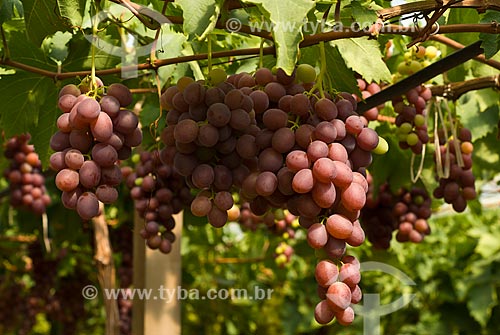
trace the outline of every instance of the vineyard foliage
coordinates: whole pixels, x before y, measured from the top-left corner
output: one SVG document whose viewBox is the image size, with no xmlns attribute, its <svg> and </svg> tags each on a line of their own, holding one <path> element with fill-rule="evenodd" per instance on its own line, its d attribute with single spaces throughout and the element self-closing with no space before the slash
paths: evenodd
<svg viewBox="0 0 500 335">
<path fill-rule="evenodd" d="M 499 278 L 500 231 L 498 205 L 498 179 L 500 155 L 500 45 L 498 5 L 479 2 L 463 9 L 454 5 L 437 15 L 427 1 L 413 2 L 415 9 L 392 15 L 390 1 L 232 0 L 121 1 L 49 0 L 0 0 L 0 171 L 9 168 L 9 160 L 3 158 L 10 137 L 28 134 L 41 163 L 47 187 L 47 222 L 42 223 L 39 216 L 10 207 L 8 175 L 0 178 L 0 256 L 5 260 L 0 268 L 0 297 L 16 282 L 17 300 L 30 300 L 37 280 L 29 260 L 50 235 L 52 250 L 43 257 L 52 266 L 50 284 L 62 292 L 70 279 L 82 287 L 90 283 L 98 285 L 93 259 L 92 226 L 64 207 L 48 162 L 53 152 L 51 138 L 58 130 L 58 94 L 66 84 L 78 84 L 94 72 L 105 84 L 122 83 L 132 91 L 134 103 L 128 107 L 138 116 L 143 136 L 142 145 L 133 152 L 160 150 L 164 146 L 159 136 L 168 123 L 159 95 L 184 77 L 205 80 L 214 68 L 224 69 L 227 74 L 255 73 L 259 67 L 292 75 L 299 64 L 310 64 L 317 73 L 320 87 L 333 96 L 346 91 L 364 99 L 362 83 L 390 90 L 392 84 L 406 77 L 426 71 L 434 63 L 480 40 L 484 55 L 469 60 L 423 83 L 433 94 L 432 100 L 425 99 L 427 142 L 419 138 L 410 140 L 398 119 L 398 95 L 388 96 L 368 125 L 390 146 L 386 155 L 375 155 L 368 169 L 376 195 L 384 183 L 393 193 L 416 186 L 430 193 L 432 214 L 422 243 L 398 243 L 396 233 L 388 250 L 378 250 L 371 238 L 360 247 L 346 249 L 361 261 L 377 261 L 391 265 L 407 274 L 417 285 L 403 288 L 394 277 L 365 272 L 360 285 L 365 293 L 381 293 L 381 303 L 390 303 L 405 293 L 416 294 L 410 305 L 381 319 L 382 334 L 495 334 L 500 329 Z M 359 317 L 347 328 L 335 323 L 323 328 L 314 320 L 314 309 L 319 300 L 314 275 L 318 256 L 308 244 L 307 230 L 292 224 L 285 233 L 273 233 L 263 225 L 249 229 L 235 220 L 218 229 L 206 224 L 208 219 L 193 216 L 186 206 L 181 246 L 183 260 L 182 287 L 201 290 L 236 287 L 252 289 L 257 286 L 275 290 L 271 299 L 263 301 L 233 300 L 185 300 L 181 303 L 184 334 L 341 334 L 362 333 L 363 317 Z M 452 132 L 452 127 L 469 129 L 472 137 L 462 153 L 470 159 L 478 198 L 468 200 L 466 212 L 459 214 L 432 192 L 440 186 L 434 138 L 439 142 L 443 127 Z M 75 333 L 102 333 L 105 315 L 101 299 L 73 302 L 83 317 L 79 319 L 69 312 L 58 318 L 56 302 L 51 308 L 36 312 L 29 324 L 35 334 L 59 334 L 58 325 L 70 322 Z M 105 209 L 115 251 L 114 259 L 122 274 L 129 271 L 121 236 L 133 237 L 133 218 L 132 184 L 117 186 L 119 199 Z M 18 333 L 23 320 L 14 318 L 12 328 L 0 326 L 0 333 Z M 123 162 L 123 166 L 136 167 L 138 154 Z M 58 298 L 47 290 L 35 299 Z M 168 254 L 175 237 L 164 244 Z M 409 127 L 419 128 L 413 114 Z M 435 32 L 425 30 L 428 19 L 432 26 Z M 461 82 L 465 92 L 454 90 Z M 0 312 L 9 306 L 0 301 Z M 283 253 L 292 246 L 293 255 Z M 418 39 L 416 46 L 407 46 Z"/>
</svg>

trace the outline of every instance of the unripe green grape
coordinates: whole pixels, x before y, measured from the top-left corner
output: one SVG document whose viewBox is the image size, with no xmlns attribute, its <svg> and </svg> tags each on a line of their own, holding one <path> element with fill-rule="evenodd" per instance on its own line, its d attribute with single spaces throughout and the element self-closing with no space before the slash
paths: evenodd
<svg viewBox="0 0 500 335">
<path fill-rule="evenodd" d="M 416 73 L 417 72 L 422 69 L 422 64 L 420 62 L 413 60 L 415 61 L 411 61 L 410 65 L 409 63 L 409 68 L 411 72 L 410 74 Z"/>
<path fill-rule="evenodd" d="M 316 72 L 314 67 L 308 64 L 301 64 L 297 66 L 296 74 L 296 78 L 300 81 L 304 83 L 310 83 L 315 81 L 316 77 Z"/>
<path fill-rule="evenodd" d="M 422 205 L 424 201 L 425 200 L 423 196 L 419 195 L 418 195 L 414 197 L 413 198 L 413 202 L 417 205 Z"/>
<path fill-rule="evenodd" d="M 372 153 L 379 155 L 385 154 L 388 150 L 389 148 L 388 143 L 384 138 L 379 136 L 379 141 L 377 146 L 372 151 Z"/>
<path fill-rule="evenodd" d="M 223 82 L 227 79 L 227 74 L 225 70 L 220 68 L 213 68 L 208 74 L 207 80 L 211 85 L 215 86 Z"/>
<path fill-rule="evenodd" d="M 136 179 L 135 180 L 134 184 L 137 186 L 141 186 L 142 185 L 143 179 L 144 178 L 140 177 Z"/>
<path fill-rule="evenodd" d="M 186 87 L 190 84 L 194 82 L 194 79 L 189 77 L 184 76 L 186 77 L 181 77 L 177 82 L 177 87 L 179 90 L 179 92 L 183 92 Z"/>
<path fill-rule="evenodd" d="M 139 163 L 140 159 L 140 155 L 138 154 L 134 154 L 131 158 L 132 162 L 135 164 Z"/>
<path fill-rule="evenodd" d="M 417 114 L 414 119 L 414 122 L 415 126 L 419 127 L 424 125 L 425 123 L 425 117 L 423 115 L 419 114 Z"/>
<path fill-rule="evenodd" d="M 282 266 L 286 264 L 288 260 L 286 256 L 287 255 L 281 254 L 276 257 L 275 261 L 278 266 Z"/>
<path fill-rule="evenodd" d="M 408 135 L 406 141 L 409 146 L 412 146 L 417 144 L 419 140 L 418 135 L 415 133 L 411 133 L 409 134 Z"/>
<path fill-rule="evenodd" d="M 425 56 L 430 59 L 433 59 L 437 57 L 439 51 L 438 50 L 436 47 L 431 45 L 432 46 L 428 46 L 425 51 Z"/>
<path fill-rule="evenodd" d="M 406 134 L 410 133 L 410 132 L 413 128 L 413 127 L 410 123 L 406 122 L 403 122 L 399 128 L 399 132 L 402 134 Z"/>
<path fill-rule="evenodd" d="M 283 254 L 284 250 L 285 250 L 285 246 L 282 244 L 278 245 L 275 249 L 275 253 L 279 254 Z"/>
<path fill-rule="evenodd" d="M 408 134 L 406 133 L 398 133 L 397 136 L 399 141 L 402 142 L 406 142 L 406 141 Z"/>
<path fill-rule="evenodd" d="M 399 63 L 397 68 L 398 74 L 399 72 L 402 76 L 403 75 L 407 74 L 408 70 L 408 66 L 407 66 L 406 62 L 402 62 L 400 63 Z"/>
</svg>

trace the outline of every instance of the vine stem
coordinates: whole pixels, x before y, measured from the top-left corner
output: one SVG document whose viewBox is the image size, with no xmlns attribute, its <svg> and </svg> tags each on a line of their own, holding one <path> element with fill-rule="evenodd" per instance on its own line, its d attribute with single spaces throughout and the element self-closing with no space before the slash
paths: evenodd
<svg viewBox="0 0 500 335">
<path fill-rule="evenodd" d="M 452 39 L 442 35 L 434 35 L 429 37 L 431 39 L 451 47 L 455 49 L 462 49 L 466 46 Z M 488 65 L 497 69 L 500 70 L 500 62 L 493 59 L 488 59 L 483 55 L 479 55 L 475 57 L 474 58 L 474 59 Z"/>
<path fill-rule="evenodd" d="M 208 72 L 209 74 L 212 70 L 212 41 L 211 34 L 208 34 L 207 39 L 207 58 L 208 68 Z"/>
<path fill-rule="evenodd" d="M 326 71 L 326 54 L 325 49 L 324 42 L 320 42 L 319 44 L 320 48 L 320 55 L 321 61 L 320 59 L 321 67 L 320 72 L 318 76 L 317 82 L 318 88 L 321 98 L 325 98 L 325 96 L 323 86 L 323 81 Z"/>
<path fill-rule="evenodd" d="M 265 39 L 263 38 L 261 38 L 259 49 L 259 68 L 262 68 L 263 66 L 263 55 L 264 57 L 263 51 Z"/>
<path fill-rule="evenodd" d="M 159 60 L 153 65 L 149 63 L 150 62 L 131 66 L 113 68 L 101 70 L 96 70 L 96 75 L 108 75 L 120 73 L 124 70 L 148 70 L 156 67 L 207 59 L 208 54 L 191 55 Z M 354 38 L 368 36 L 371 34 L 367 31 L 356 31 L 349 29 L 345 29 L 340 32 L 330 32 L 322 33 L 306 36 L 300 46 L 301 48 L 317 44 L 322 41 L 328 41 L 345 38 Z M 89 75 L 90 71 L 85 71 L 65 72 L 59 73 L 42 69 L 9 59 L 2 59 L 0 64 L 9 66 L 52 78 L 65 79 Z M 498 29 L 490 24 L 455 24 L 457 25 L 440 26 L 440 33 L 475 32 L 494 33 Z M 228 50 L 212 53 L 212 58 L 222 58 L 236 56 L 240 56 L 257 55 L 261 52 L 260 48 L 249 48 L 245 49 Z M 386 34 L 416 36 L 419 32 L 415 29 L 395 25 L 391 25 L 382 28 L 379 34 Z M 263 54 L 275 54 L 275 48 L 272 46 L 261 49 Z"/>
<path fill-rule="evenodd" d="M 431 91 L 433 96 L 445 96 L 450 99 L 454 100 L 458 99 L 461 95 L 470 91 L 493 87 L 494 88 L 500 89 L 500 74 L 495 76 L 490 76 L 472 79 L 460 82 L 451 83 L 446 85 L 440 85 L 430 86 Z"/>
<path fill-rule="evenodd" d="M 93 92 L 97 87 L 96 75 L 95 60 L 95 45 L 97 42 L 98 25 L 98 21 L 94 16 L 90 19 L 93 20 L 92 25 L 92 33 L 91 54 L 91 75 L 90 92 Z M 95 10 L 95 14 L 97 14 L 97 7 L 94 0 L 93 2 L 92 0 L 92 6 Z M 92 12 L 92 8 L 90 11 Z"/>
</svg>

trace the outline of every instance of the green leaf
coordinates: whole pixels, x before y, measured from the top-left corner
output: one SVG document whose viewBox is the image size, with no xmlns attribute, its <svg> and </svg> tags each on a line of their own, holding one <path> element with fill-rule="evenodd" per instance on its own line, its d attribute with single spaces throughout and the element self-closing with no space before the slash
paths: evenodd
<svg viewBox="0 0 500 335">
<path fill-rule="evenodd" d="M 183 11 L 183 21 L 184 19 L 183 28 L 185 33 L 199 36 L 200 41 L 202 39 L 213 30 L 217 21 L 219 15 L 222 2 L 221 0 L 178 0 L 175 2 L 179 4 Z"/>
<path fill-rule="evenodd" d="M 339 51 L 337 47 L 333 47 L 329 44 L 325 44 L 325 50 L 327 61 L 326 81 L 331 84 L 333 88 L 339 91 L 351 92 L 352 93 L 357 93 L 359 90 L 355 76 L 354 72 L 347 66 Z"/>
<path fill-rule="evenodd" d="M 476 24 L 479 20 L 479 15 L 475 9 L 467 8 L 451 8 L 446 22 L 447 25 L 454 24 L 467 24 L 465 23 Z M 478 37 L 478 33 L 469 33 L 465 34 L 459 33 L 446 35 L 451 38 L 464 45 L 468 45 L 476 42 Z M 453 48 L 448 50 L 454 50 Z"/>
<path fill-rule="evenodd" d="M 349 5 L 345 7 L 351 7 L 353 17 L 355 22 L 359 24 L 361 28 L 370 27 L 377 19 L 377 15 L 376 11 L 372 9 L 362 5 L 359 1 L 354 1 Z"/>
<path fill-rule="evenodd" d="M 10 33 L 9 40 L 9 46 L 10 54 L 11 58 L 15 60 L 24 64 L 43 69 L 48 70 L 54 71 L 58 68 L 54 64 L 49 61 L 46 56 L 38 46 L 35 46 L 27 37 L 25 33 L 14 31 Z"/>
<path fill-rule="evenodd" d="M 164 59 L 177 57 L 181 55 L 184 47 L 184 42 L 186 41 L 186 37 L 182 34 L 173 32 L 169 32 L 164 34 L 160 40 L 162 44 L 158 47 L 162 49 L 162 52 L 157 52 L 157 59 Z M 168 80 L 172 77 L 173 73 L 178 66 L 177 64 L 170 64 L 172 65 L 163 66 L 158 69 L 158 74 L 160 78 L 162 88 Z"/>
<path fill-rule="evenodd" d="M 470 289 L 468 293 L 468 297 L 467 306 L 469 310 L 472 317 L 484 327 L 485 327 L 489 320 L 491 316 L 492 309 L 497 303 L 497 296 L 495 286 L 491 283 L 482 283 L 482 285 L 475 286 Z"/>
<path fill-rule="evenodd" d="M 245 3 L 253 3 L 258 5 L 266 16 L 269 17 L 273 27 L 272 31 L 276 47 L 277 63 L 277 67 L 283 69 L 288 75 L 293 72 L 299 53 L 299 44 L 303 38 L 302 29 L 304 22 L 303 20 L 306 15 L 315 5 L 313 1 L 307 0 L 244 0 Z"/>
<path fill-rule="evenodd" d="M 2 78 L 2 84 L 0 87 L 0 97 L 2 97 L 2 111 L 0 121 L 0 128 L 3 129 L 7 138 L 15 135 L 32 131 L 38 124 L 40 111 L 54 89 L 53 81 L 49 78 L 29 73 L 19 72 L 12 76 L 7 76 Z"/>
<path fill-rule="evenodd" d="M 500 245 L 499 243 L 500 237 L 498 234 L 494 235 L 488 232 L 486 234 L 481 234 L 475 251 L 479 254 L 485 259 L 488 259 L 497 255 L 500 250 Z"/>
<path fill-rule="evenodd" d="M 21 0 L 23 4 L 25 13 L 25 20 L 28 36 L 32 42 L 39 46 L 40 46 L 44 38 L 58 31 L 65 31 L 69 28 L 59 14 L 57 6 L 54 1 L 48 0 Z"/>
<path fill-rule="evenodd" d="M 32 129 L 31 132 L 32 137 L 31 142 L 35 147 L 41 161 L 43 167 L 47 169 L 50 155 L 52 151 L 49 145 L 51 136 L 58 130 L 56 122 L 61 113 L 57 106 L 59 88 L 56 87 L 55 83 L 51 81 L 50 83 L 44 83 L 45 91 L 48 91 L 43 104 L 40 108 L 40 112 L 37 126 Z"/>
<path fill-rule="evenodd" d="M 500 34 L 495 34 L 479 33 L 479 37 L 482 41 L 481 45 L 485 52 L 485 57 L 488 59 L 494 56 L 500 49 Z M 500 12 L 496 11 L 487 11 L 482 18 L 480 22 L 483 23 L 491 23 L 496 22 L 496 24 L 500 24 Z"/>
<path fill-rule="evenodd" d="M 461 123 L 472 132 L 474 140 L 482 138 L 495 130 L 495 128 L 491 125 L 496 125 L 499 121 L 499 114 L 498 99 L 496 104 L 490 104 L 482 98 L 483 93 L 479 91 L 477 92 L 467 94 L 460 98 L 461 103 L 457 105 L 457 112 L 460 116 Z M 489 91 L 483 96 L 488 97 L 498 97 L 498 95 L 491 91 Z"/>
<path fill-rule="evenodd" d="M 392 81 L 391 73 L 382 59 L 382 55 L 379 47 L 379 43 L 375 40 L 369 40 L 367 36 L 362 38 L 337 40 L 330 42 L 332 46 L 336 46 L 345 61 L 346 65 L 358 73 L 368 82 L 376 82 L 378 83 L 383 81 L 388 82 Z"/>
<path fill-rule="evenodd" d="M 63 70 L 68 71 L 78 71 L 88 69 L 90 69 L 92 64 L 91 60 L 91 42 L 79 35 L 72 38 L 68 44 L 69 53 L 62 65 Z M 118 54 L 118 52 L 107 50 L 101 50 L 99 47 L 101 42 L 97 42 L 96 45 L 95 59 L 94 60 L 96 69 L 102 69 L 111 68 L 117 65 L 122 60 L 118 56 L 113 56 L 109 53 Z"/>
<path fill-rule="evenodd" d="M 12 18 L 19 17 L 23 17 L 24 13 L 23 12 L 23 6 L 20 0 L 4 0 L 0 2 L 0 24 L 2 24 L 7 21 L 11 20 Z"/>
<path fill-rule="evenodd" d="M 68 52 L 67 44 L 72 37 L 71 33 L 65 32 L 67 33 L 57 32 L 52 36 L 45 39 L 42 44 L 42 48 L 44 52 L 49 58 L 57 63 L 63 62 L 67 56 L 69 51 Z"/>
<path fill-rule="evenodd" d="M 80 26 L 82 25 L 85 9 L 86 0 L 77 0 L 79 1 L 71 0 L 58 0 L 57 3 L 59 11 L 62 17 L 67 20 L 73 26 Z"/>
</svg>

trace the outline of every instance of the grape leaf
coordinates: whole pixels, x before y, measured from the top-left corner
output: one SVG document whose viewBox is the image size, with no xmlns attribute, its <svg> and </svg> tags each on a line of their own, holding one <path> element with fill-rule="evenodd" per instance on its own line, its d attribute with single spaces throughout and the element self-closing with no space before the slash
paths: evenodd
<svg viewBox="0 0 500 335">
<path fill-rule="evenodd" d="M 48 0 L 21 0 L 24 7 L 25 20 L 28 36 L 31 41 L 39 47 L 45 37 L 59 31 L 67 31 L 69 27 L 65 23 L 61 16 L 59 14 L 57 6 L 54 1 Z"/>
<path fill-rule="evenodd" d="M 305 15 L 314 7 L 314 2 L 309 0 L 283 0 L 279 1 L 273 0 L 244 0 L 245 3 L 253 3 L 258 5 L 266 16 L 270 19 L 273 28 L 272 31 L 276 47 L 277 63 L 277 67 L 281 68 L 288 74 L 292 74 L 298 57 L 299 51 L 298 47 L 303 38 L 302 29 Z"/>
<path fill-rule="evenodd" d="M 330 42 L 332 46 L 336 46 L 343 58 L 347 66 L 359 74 L 368 82 L 376 82 L 378 83 L 383 81 L 388 82 L 392 81 L 391 73 L 382 59 L 382 55 L 379 47 L 379 43 L 375 40 L 369 40 L 367 36 L 362 38 L 337 40 Z"/>
<path fill-rule="evenodd" d="M 338 49 L 328 44 L 325 44 L 325 49 L 326 57 L 328 60 L 327 64 L 326 79 L 327 82 L 331 83 L 332 87 L 340 91 L 355 93 L 359 95 L 359 90 L 355 76 L 352 70 L 347 66 Z"/>
<path fill-rule="evenodd" d="M 158 59 L 164 59 L 177 57 L 181 55 L 183 50 L 184 44 L 186 37 L 182 34 L 177 33 L 173 32 L 169 32 L 160 38 L 161 44 L 158 48 L 162 50 L 162 52 L 158 52 L 157 55 Z M 177 67 L 177 64 L 170 64 L 172 65 L 163 66 L 158 69 L 158 73 L 161 83 L 162 88 L 170 78 Z"/>
<path fill-rule="evenodd" d="M 364 6 L 358 1 L 353 1 L 346 7 L 350 7 L 352 11 L 352 16 L 354 17 L 355 21 L 361 28 L 370 27 L 377 19 L 377 13 L 372 9 Z"/>
<path fill-rule="evenodd" d="M 12 18 L 19 17 L 23 17 L 24 13 L 23 12 L 23 8 L 22 4 L 20 0 L 3 0 L 5 1 L 0 1 L 0 24 L 1 24 L 12 19 Z"/>
<path fill-rule="evenodd" d="M 19 134 L 29 132 L 38 125 L 40 111 L 54 89 L 53 81 L 47 77 L 42 77 L 36 74 L 29 73 L 18 71 L 15 75 L 3 77 L 0 89 L 0 95 L 2 98 L 2 112 L 0 120 L 0 127 L 5 132 L 5 136 L 8 137 Z"/>
<path fill-rule="evenodd" d="M 50 155 L 52 151 L 49 145 L 51 136 L 58 130 L 56 122 L 61 112 L 57 107 L 58 93 L 59 90 L 52 81 L 50 86 L 47 84 L 48 93 L 45 98 L 45 102 L 41 105 L 39 118 L 37 126 L 32 129 L 30 129 L 32 137 L 31 142 L 35 147 L 41 161 L 43 167 L 47 169 Z"/>
<path fill-rule="evenodd" d="M 479 33 L 479 37 L 482 41 L 481 46 L 484 50 L 485 57 L 488 59 L 494 56 L 500 49 L 500 34 L 495 34 Z M 487 11 L 482 18 L 480 22 L 483 23 L 491 23 L 496 22 L 496 24 L 500 24 L 500 13 L 497 11 Z"/>
<path fill-rule="evenodd" d="M 9 44 L 10 55 L 12 59 L 13 59 L 24 64 L 33 66 L 39 68 L 54 71 L 58 68 L 52 62 L 52 65 L 41 49 L 33 44 L 27 37 L 23 32 L 13 31 L 10 33 Z"/>
<path fill-rule="evenodd" d="M 446 22 L 447 25 L 454 24 L 466 24 L 464 23 L 476 24 L 479 20 L 479 15 L 475 9 L 467 8 L 451 8 Z M 447 36 L 464 45 L 469 45 L 477 41 L 478 37 L 478 33 L 469 33 L 465 34 L 459 33 L 453 33 L 451 34 L 447 34 Z M 453 53 L 454 49 L 449 49 L 448 52 L 452 51 Z"/>
<path fill-rule="evenodd" d="M 484 327 L 485 327 L 487 323 L 491 316 L 492 309 L 497 303 L 497 297 L 495 285 L 491 283 L 482 283 L 479 285 L 477 285 L 471 288 L 468 293 L 468 297 L 467 306 L 469 310 L 472 317 L 477 321 Z"/>
<path fill-rule="evenodd" d="M 220 12 L 220 8 L 223 1 L 219 0 L 178 0 L 175 2 L 179 4 L 183 11 L 183 21 L 184 19 L 183 28 L 187 34 L 193 34 L 199 36 L 200 41 L 202 39 L 213 30 L 217 21 Z"/>
<path fill-rule="evenodd" d="M 67 71 L 77 71 L 91 68 L 92 63 L 91 54 L 91 42 L 79 35 L 73 37 L 68 44 L 69 53 L 62 65 L 63 69 Z M 102 50 L 99 48 L 101 42 L 97 42 L 96 45 L 94 62 L 97 69 L 111 68 L 117 65 L 121 60 L 119 57 L 113 56 L 108 52 L 119 53 L 112 50 Z M 119 49 L 119 46 L 115 47 Z"/>
<path fill-rule="evenodd" d="M 58 9 L 62 17 L 67 20 L 73 26 L 81 26 L 83 21 L 84 14 L 86 1 L 82 0 L 74 1 L 76 0 L 57 0 Z"/>
<path fill-rule="evenodd" d="M 499 121 L 500 114 L 498 104 L 494 105 L 487 104 L 484 100 L 480 99 L 482 92 L 473 92 L 475 93 L 464 95 L 460 100 L 461 103 L 457 105 L 457 112 L 460 116 L 461 123 L 467 128 L 470 129 L 474 140 L 479 139 L 487 135 L 496 129 L 491 125 L 496 125 Z M 487 96 L 494 96 L 494 92 L 488 92 Z"/>
</svg>

